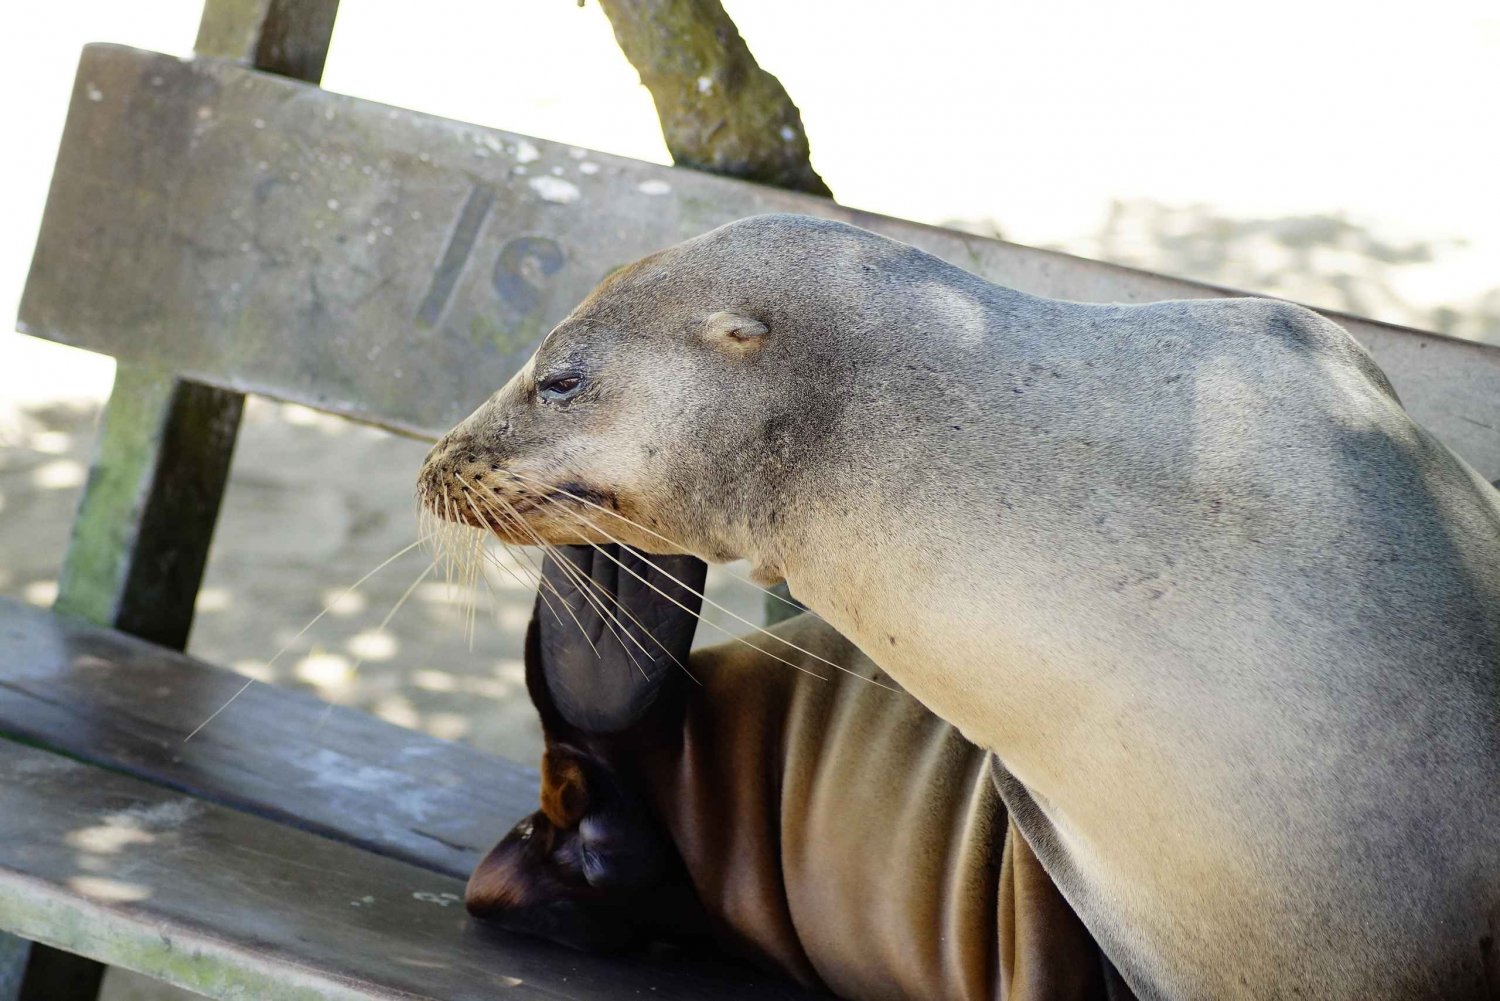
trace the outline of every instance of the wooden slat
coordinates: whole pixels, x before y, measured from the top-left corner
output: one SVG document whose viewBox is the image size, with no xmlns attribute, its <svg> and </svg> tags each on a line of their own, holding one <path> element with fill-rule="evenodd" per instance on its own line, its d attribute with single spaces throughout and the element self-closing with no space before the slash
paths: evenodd
<svg viewBox="0 0 1500 1001">
<path fill-rule="evenodd" d="M 57 603 L 63 610 L 175 647 L 185 646 L 243 406 L 242 393 L 174 378 L 172 369 L 143 366 L 121 358 L 104 416 L 104 428 L 67 552 Z M 338 0 L 205 0 L 196 49 L 200 55 L 230 58 L 266 71 L 315 82 L 322 72 Z M 0 992 L 3 1001 L 51 1001 L 62 996 L 79 1001 L 96 996 L 105 970 L 91 960 L 39 946 L 32 948 L 18 989 Z M 16 979 L 20 972 L 14 959 L 0 962 L 0 979 Z"/>
<path fill-rule="evenodd" d="M 840 218 L 911 242 L 1002 284 L 1059 299 L 1133 302 L 1226 294 L 1223 289 L 859 212 L 819 199 L 681 169 L 656 166 L 351 99 L 221 62 L 182 60 L 110 46 L 86 49 L 20 319 L 27 332 L 185 373 L 210 383 L 287 398 L 430 438 L 442 432 L 499 386 L 544 334 L 612 267 L 730 220 L 757 212 L 793 211 Z M 1492 479 L 1500 475 L 1500 351 L 1366 320 L 1336 316 L 1377 354 L 1415 417 Z"/>
<path fill-rule="evenodd" d="M 654 998 L 687 1000 L 795 998 L 804 994 L 744 968 L 719 969 L 678 956 L 601 958 L 502 933 L 484 933 L 468 921 L 458 900 L 462 882 L 33 748 L 0 740 L 0 924 L 39 942 L 138 971 L 216 998 L 341 1001 L 364 999 L 468 1001 Z"/>
<path fill-rule="evenodd" d="M 176 368 L 122 356 L 62 572 L 57 605 L 60 610 L 179 649 L 185 646 L 243 407 L 241 393 L 176 378 Z M 205 4 L 197 44 L 199 54 L 236 60 L 259 69 L 316 82 L 326 57 L 338 0 L 209 0 Z"/>
<path fill-rule="evenodd" d="M 355 710 L 333 709 L 307 694 L 254 684 L 189 742 L 183 739 L 244 687 L 244 677 L 132 638 L 0 599 L 0 732 L 190 794 L 278 820 L 454 877 L 465 877 L 479 857 L 519 819 L 537 808 L 536 773 L 471 749 L 388 724 Z"/>
</svg>

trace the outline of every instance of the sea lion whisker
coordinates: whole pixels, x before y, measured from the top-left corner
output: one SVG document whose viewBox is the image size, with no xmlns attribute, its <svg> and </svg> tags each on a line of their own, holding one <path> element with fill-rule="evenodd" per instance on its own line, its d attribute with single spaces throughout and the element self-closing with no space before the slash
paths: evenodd
<svg viewBox="0 0 1500 1001">
<path fill-rule="evenodd" d="M 274 665 L 293 645 L 338 604 L 372 577 L 400 558 L 427 541 L 428 537 L 419 538 L 384 560 L 343 591 L 320 611 L 262 665 L 262 669 L 267 669 Z M 184 743 L 188 742 L 225 710 L 256 682 L 253 677 L 208 717 L 183 738 Z"/>
<path fill-rule="evenodd" d="M 530 590 L 537 586 L 540 579 L 540 574 L 526 547 L 507 544 L 497 539 L 486 540 L 485 558 L 494 567 L 503 572 L 525 590 Z M 501 561 L 500 552 L 509 557 L 509 561 Z M 499 544 L 492 548 L 487 544 L 492 541 Z"/>
<path fill-rule="evenodd" d="M 375 632 L 379 633 L 384 631 L 397 613 L 437 566 L 437 559 L 432 559 L 418 577 L 409 585 L 376 627 Z M 326 707 L 314 729 L 315 734 L 319 732 L 329 717 L 334 706 L 331 701 Z M 349 679 L 355 677 L 366 659 L 363 655 L 354 661 L 349 671 Z"/>
<path fill-rule="evenodd" d="M 461 586 L 464 556 L 463 543 L 468 540 L 469 529 L 456 516 L 456 504 L 451 492 L 445 483 L 441 496 L 442 506 L 440 521 L 442 528 L 440 540 L 442 550 L 445 580 L 449 601 L 455 600 L 457 588 Z"/>
<path fill-rule="evenodd" d="M 503 506 L 511 513 L 516 524 L 533 536 L 539 544 L 559 565 L 560 569 L 584 591 L 587 599 L 589 589 L 596 590 L 601 600 L 612 602 L 616 610 L 626 616 L 675 664 L 696 684 L 698 680 L 676 656 L 656 637 L 652 631 L 626 608 L 617 595 L 609 592 L 603 586 L 572 566 L 570 561 L 564 560 L 552 545 L 544 540 L 524 522 L 509 501 L 491 489 L 476 483 L 473 488 L 481 492 L 481 501 L 486 497 Z M 636 637 L 615 618 L 625 636 L 648 658 L 653 656 Z M 606 609 L 600 608 L 597 601 L 592 603 L 603 614 L 608 614 Z M 642 675 L 647 675 L 642 667 Z"/>
<path fill-rule="evenodd" d="M 599 614 L 612 635 L 620 642 L 621 647 L 643 678 L 649 679 L 649 675 L 631 651 L 627 639 L 649 658 L 650 654 L 639 641 L 635 639 L 604 603 L 602 599 L 594 595 L 590 586 L 594 583 L 554 551 L 551 551 L 552 558 L 566 576 L 573 582 L 574 586 L 584 598 Z"/>
<path fill-rule="evenodd" d="M 618 596 L 605 590 L 603 585 L 586 576 L 582 578 L 592 587 L 598 590 L 602 597 L 614 602 L 617 611 L 627 616 L 636 627 L 642 632 L 691 680 L 696 684 L 702 684 L 691 672 L 650 629 L 635 616 L 620 600 Z M 647 657 L 651 656 L 633 635 L 626 632 Z"/>
<path fill-rule="evenodd" d="M 546 583 L 528 561 L 524 568 L 511 566 L 503 562 L 494 552 L 486 550 L 485 559 L 489 565 L 504 572 L 525 590 L 536 590 L 539 598 L 559 622 L 562 618 L 556 611 L 546 593 L 546 589 L 542 585 Z M 505 547 L 507 552 L 517 551 L 520 547 Z"/>
<path fill-rule="evenodd" d="M 293 645 L 336 606 L 371 578 L 395 561 L 427 541 L 424 537 L 418 539 L 384 560 L 341 592 L 310 620 L 262 665 L 262 669 L 271 667 L 290 650 Z"/>
<path fill-rule="evenodd" d="M 616 612 L 623 614 L 677 666 L 696 684 L 700 682 L 660 639 L 622 603 L 617 595 L 610 592 L 599 583 L 575 568 L 570 569 L 567 562 L 554 552 L 553 558 L 564 572 L 583 590 L 591 589 L 597 592 L 599 600 L 613 603 Z M 624 635 L 648 658 L 653 656 L 636 637 L 620 623 Z M 641 674 L 647 676 L 643 668 Z M 594 604 L 598 608 L 598 600 Z"/>
<path fill-rule="evenodd" d="M 779 656 L 747 640 L 744 636 L 732 633 L 726 628 L 694 611 L 610 554 L 597 544 L 589 541 L 589 545 L 677 607 L 693 615 L 701 623 L 709 626 L 733 641 L 740 643 L 796 670 L 823 681 L 830 680 L 803 666 Z M 700 593 L 663 570 L 663 575 L 690 593 L 717 607 L 722 608 L 708 599 Z M 868 683 L 893 691 L 898 690 L 834 664 L 837 669 Z M 802 649 L 751 623 L 752 628 L 798 650 Z M 825 659 L 804 650 L 817 661 Z M 732 613 L 729 614 L 743 622 L 747 621 Z"/>
<path fill-rule="evenodd" d="M 483 546 L 490 531 L 481 529 L 474 532 L 474 575 L 481 575 L 484 561 L 489 561 L 489 551 Z M 474 513 L 474 517 L 481 524 L 490 524 L 474 503 L 474 492 L 467 488 L 463 498 Z M 469 648 L 474 644 L 474 624 L 470 618 L 469 623 Z M 484 587 L 489 587 L 489 579 L 484 578 Z M 460 476 L 459 482 L 467 483 Z M 583 627 L 580 623 L 578 629 L 582 632 Z M 558 600 L 562 600 L 562 596 L 558 593 Z M 582 639 L 589 639 L 585 634 Z M 556 614 L 555 609 L 552 614 Z"/>
<path fill-rule="evenodd" d="M 586 505 L 618 519 L 633 527 L 650 535 L 682 552 L 686 552 L 688 547 L 616 511 L 561 488 L 554 487 L 544 482 L 509 469 L 505 471 L 513 477 L 545 487 L 551 492 L 559 493 L 578 503 Z M 802 605 L 735 573 L 724 570 L 729 577 L 761 592 L 795 609 L 799 612 L 805 610 Z M 595 525 L 601 531 L 605 531 L 602 527 Z"/>
<path fill-rule="evenodd" d="M 445 555 L 445 580 L 451 597 L 453 589 L 454 577 L 454 569 L 456 558 L 456 548 L 454 544 L 454 528 L 456 521 L 451 493 L 445 484 L 442 498 L 444 506 L 444 530 L 441 541 Z"/>
<path fill-rule="evenodd" d="M 488 530 L 483 527 L 478 530 L 470 533 L 467 555 L 466 585 L 470 601 L 468 619 L 468 642 L 472 652 L 476 630 L 478 596 L 476 584 L 482 579 L 483 553 Z M 469 503 L 469 508 L 477 513 L 471 499 L 466 492 L 465 500 Z M 484 583 L 487 588 L 489 583 L 485 578 Z M 482 525 L 485 519 L 479 518 Z"/>
<path fill-rule="evenodd" d="M 752 622 L 690 587 L 663 569 L 663 575 L 684 589 L 700 598 L 705 603 L 756 631 L 786 646 L 815 660 L 874 685 L 893 691 L 901 690 L 851 671 L 845 667 L 785 639 Z M 636 572 L 595 544 L 589 543 L 602 554 L 661 594 L 672 599 Z M 559 509 L 575 519 L 582 520 L 580 516 L 570 510 L 564 505 L 558 504 Z M 709 620 L 703 619 L 700 613 L 699 620 L 719 628 Z M 594 527 L 591 522 L 583 522 Z M 727 630 L 720 629 L 728 635 Z"/>
<path fill-rule="evenodd" d="M 583 582 L 582 575 L 549 544 L 522 522 L 517 519 L 524 529 L 525 527 L 542 547 L 547 551 L 584 597 L 601 616 L 606 626 L 621 644 L 627 655 L 643 676 L 649 678 L 645 670 L 630 652 L 629 647 L 625 643 L 625 639 L 629 634 L 619 622 L 600 601 L 591 595 L 589 589 Z M 636 644 L 647 657 L 651 656 L 637 639 Z M 497 495 L 492 495 L 494 500 L 504 504 L 505 500 Z M 467 482 L 460 477 L 460 482 Z M 485 500 L 482 494 L 480 500 Z M 583 629 L 580 622 L 579 629 Z M 500 513 L 497 507 L 495 512 Z M 557 595 L 561 601 L 561 595 Z M 595 653 L 599 655 L 596 648 Z"/>
<path fill-rule="evenodd" d="M 471 651 L 473 646 L 475 614 L 477 610 L 477 599 L 474 592 L 475 575 L 477 571 L 477 550 L 482 540 L 482 531 L 467 525 L 456 516 L 457 502 L 445 485 L 445 497 L 449 519 L 453 529 L 450 535 L 452 558 L 450 562 L 451 571 L 449 581 L 450 598 L 455 587 L 461 590 L 467 602 L 465 609 L 465 628 Z"/>
<path fill-rule="evenodd" d="M 566 600 L 556 589 L 554 584 L 552 588 L 554 594 L 563 605 L 567 612 L 579 629 L 580 634 L 594 652 L 596 656 L 603 657 L 600 653 L 580 621 L 569 606 Z M 551 582 L 546 580 L 545 576 L 538 574 L 539 581 L 543 583 L 550 584 Z M 482 521 L 484 520 L 476 507 L 475 512 L 476 516 Z M 472 507 L 472 499 L 470 502 Z"/>
<path fill-rule="evenodd" d="M 553 560 L 595 610 L 600 614 L 626 653 L 643 677 L 649 679 L 648 674 L 626 645 L 627 639 L 636 646 L 644 656 L 650 658 L 651 654 L 606 605 L 605 601 L 613 601 L 616 610 L 630 614 L 619 601 L 617 596 L 609 593 L 602 586 L 580 571 L 558 553 L 555 547 L 544 540 L 517 517 L 516 521 L 534 537 L 538 544 Z M 666 648 L 631 614 L 632 621 L 666 652 Z M 495 500 L 509 508 L 509 504 L 501 496 L 493 495 Z M 596 597 L 593 593 L 594 589 L 599 593 Z"/>
</svg>

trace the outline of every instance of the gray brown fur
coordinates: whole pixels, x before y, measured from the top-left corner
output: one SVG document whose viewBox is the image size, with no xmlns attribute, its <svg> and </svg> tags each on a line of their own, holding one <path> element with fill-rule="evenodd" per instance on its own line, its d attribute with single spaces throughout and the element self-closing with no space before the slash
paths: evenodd
<svg viewBox="0 0 1500 1001">
<path fill-rule="evenodd" d="M 920 251 L 846 225 L 792 215 L 738 221 L 649 258 L 606 283 L 548 336 L 527 368 L 438 446 L 423 478 L 428 496 L 461 478 L 518 501 L 569 483 L 649 527 L 639 531 L 579 505 L 529 510 L 528 524 L 556 543 L 611 536 L 655 552 L 677 547 L 711 560 L 750 558 L 762 580 L 779 579 L 927 705 L 1005 763 L 998 782 L 1020 827 L 1070 902 L 1143 998 L 1479 999 L 1500 996 L 1500 514 L 1493 489 L 1407 417 L 1379 370 L 1341 328 L 1297 306 L 1257 298 L 1100 306 L 1039 299 L 994 285 Z M 535 384 L 569 365 L 587 371 L 587 389 L 568 403 L 542 403 Z M 707 318 L 726 312 L 765 324 L 769 332 L 746 340 L 724 336 Z"/>
</svg>

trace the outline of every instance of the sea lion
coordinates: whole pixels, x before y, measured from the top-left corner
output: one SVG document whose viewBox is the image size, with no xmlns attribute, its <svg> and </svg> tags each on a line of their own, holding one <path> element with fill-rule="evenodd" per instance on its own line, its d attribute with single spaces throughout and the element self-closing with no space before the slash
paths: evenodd
<svg viewBox="0 0 1500 1001">
<path fill-rule="evenodd" d="M 812 615 L 781 624 L 775 633 L 805 650 L 786 665 L 762 650 L 735 642 L 688 653 L 697 605 L 677 581 L 702 583 L 702 563 L 687 557 L 644 558 L 621 546 L 560 552 L 568 569 L 549 558 L 525 647 L 528 689 L 545 728 L 541 809 L 518 824 L 474 870 L 465 899 L 472 914 L 488 923 L 586 948 L 612 948 L 653 939 L 720 946 L 854 1001 L 1121 1001 L 1130 995 L 1008 820 L 988 773 L 987 755 L 904 693 L 869 682 L 889 682 L 854 646 Z M 586 579 L 595 594 L 586 599 L 577 585 Z"/>
<path fill-rule="evenodd" d="M 1141 998 L 1480 999 L 1500 993 L 1500 511 L 1493 488 L 1409 418 L 1381 371 L 1343 329 L 1296 305 L 1254 298 L 1114 305 L 1050 301 L 1003 288 L 913 248 L 840 223 L 787 215 L 745 219 L 656 254 L 614 275 L 551 332 L 519 374 L 437 445 L 420 482 L 429 507 L 471 489 L 485 504 L 456 514 L 514 541 L 622 541 L 650 551 L 750 559 L 761 581 L 786 579 L 793 593 L 939 716 L 998 757 L 994 778 L 1021 834 Z"/>
</svg>

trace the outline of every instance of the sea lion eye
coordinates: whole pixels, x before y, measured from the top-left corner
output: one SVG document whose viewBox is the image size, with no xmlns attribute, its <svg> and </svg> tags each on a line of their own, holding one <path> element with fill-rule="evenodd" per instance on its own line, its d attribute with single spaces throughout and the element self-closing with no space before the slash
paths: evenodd
<svg viewBox="0 0 1500 1001">
<path fill-rule="evenodd" d="M 580 391 L 584 384 L 583 376 L 576 372 L 566 372 L 547 378 L 539 383 L 538 391 L 543 401 L 552 402 L 567 400 L 574 396 Z"/>
</svg>

